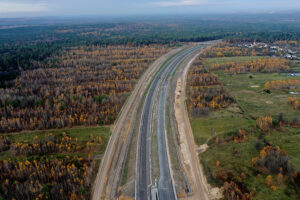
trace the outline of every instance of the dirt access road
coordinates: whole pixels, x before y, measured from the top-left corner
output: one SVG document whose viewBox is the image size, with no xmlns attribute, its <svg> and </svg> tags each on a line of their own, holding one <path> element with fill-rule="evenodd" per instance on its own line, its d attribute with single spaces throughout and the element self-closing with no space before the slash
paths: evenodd
<svg viewBox="0 0 300 200">
<path fill-rule="evenodd" d="M 180 156 L 184 166 L 187 175 L 190 181 L 192 191 L 190 195 L 183 199 L 203 200 L 207 200 L 211 198 L 209 192 L 208 186 L 201 166 L 199 160 L 198 154 L 196 151 L 197 147 L 194 141 L 194 138 L 185 102 L 186 98 L 186 83 L 187 79 L 188 71 L 196 57 L 200 54 L 203 50 L 201 52 L 194 56 L 186 66 L 182 68 L 178 71 L 179 75 L 176 84 L 174 105 L 175 117 L 179 134 L 180 142 Z M 206 45 L 210 45 L 217 41 L 210 42 Z"/>
</svg>

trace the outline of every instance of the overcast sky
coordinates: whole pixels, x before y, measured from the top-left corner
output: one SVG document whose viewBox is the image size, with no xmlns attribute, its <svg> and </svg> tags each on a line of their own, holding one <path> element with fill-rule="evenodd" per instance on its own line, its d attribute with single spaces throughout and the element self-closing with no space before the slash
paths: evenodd
<svg viewBox="0 0 300 200">
<path fill-rule="evenodd" d="M 0 17 L 12 17 L 35 16 L 54 16 L 105 15 L 130 15 L 153 14 L 196 14 L 219 13 L 269 13 L 287 11 L 300 11 L 300 0 L 0 0 Z"/>
</svg>

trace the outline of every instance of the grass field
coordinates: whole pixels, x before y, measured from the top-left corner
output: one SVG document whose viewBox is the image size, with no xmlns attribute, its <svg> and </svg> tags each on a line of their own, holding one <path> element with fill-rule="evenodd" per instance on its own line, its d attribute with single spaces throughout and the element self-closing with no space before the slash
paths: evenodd
<svg viewBox="0 0 300 200">
<path fill-rule="evenodd" d="M 293 77 L 281 75 L 277 73 L 268 74 L 266 73 L 235 75 L 237 76 L 226 75 L 223 73 L 218 73 L 220 80 L 223 84 L 227 90 L 234 98 L 243 111 L 252 118 L 255 119 L 261 116 L 267 115 L 275 117 L 281 112 L 285 115 L 288 120 L 292 120 L 292 118 L 296 116 L 300 113 L 290 108 L 290 107 L 287 103 L 289 97 L 297 96 L 281 91 L 272 91 L 271 94 L 264 92 L 264 86 L 267 81 L 279 80 L 294 79 L 299 79 L 299 77 Z M 254 78 L 249 78 L 251 76 Z"/>
<path fill-rule="evenodd" d="M 192 129 L 194 134 L 195 142 L 200 145 L 201 144 L 206 143 L 206 141 L 210 138 L 212 134 L 212 130 L 214 129 L 217 135 L 222 134 L 226 134 L 224 133 L 235 131 L 239 128 L 236 127 L 242 128 L 246 128 L 254 124 L 255 122 L 254 120 L 245 118 L 243 114 L 232 111 L 229 109 L 225 109 L 227 110 L 222 110 L 211 113 L 208 117 L 204 118 L 191 118 L 190 122 L 191 122 Z"/>
<path fill-rule="evenodd" d="M 295 168 L 300 167 L 300 148 L 298 148 L 298 147 L 300 140 L 300 129 L 292 128 L 287 128 L 287 127 L 282 130 L 276 130 L 272 132 L 272 133 L 266 136 L 266 139 L 274 144 L 279 146 L 286 151 L 291 161 Z"/>
<path fill-rule="evenodd" d="M 293 71 L 297 72 L 300 72 L 300 61 L 296 61 L 294 62 Z"/>
<path fill-rule="evenodd" d="M 226 74 L 222 71 L 216 71 L 215 74 L 217 74 L 221 82 L 229 93 L 233 96 L 238 105 L 238 109 L 235 105 L 219 111 L 211 112 L 209 116 L 204 118 L 191 118 L 191 123 L 197 145 L 203 144 L 211 135 L 212 129 L 215 129 L 217 135 L 243 128 L 253 125 L 258 117 L 268 115 L 276 118 L 282 112 L 287 120 L 291 120 L 295 117 L 300 115 L 298 111 L 293 110 L 287 103 L 289 97 L 299 96 L 299 94 L 289 94 L 288 92 L 276 91 L 272 91 L 271 94 L 264 92 L 264 86 L 265 82 L 275 80 L 295 79 L 299 79 L 299 77 L 293 77 L 282 75 L 278 73 L 252 73 L 237 75 L 232 75 Z M 266 57 L 259 57 L 236 57 L 214 58 L 203 59 L 203 64 L 209 67 L 210 64 L 217 63 L 247 61 Z"/>
<path fill-rule="evenodd" d="M 255 199 L 261 200 L 266 199 L 278 200 L 285 199 L 299 199 L 299 194 L 296 194 L 296 189 L 291 183 L 288 176 L 284 176 L 284 184 L 280 185 L 276 185 L 276 175 L 274 175 L 272 182 L 277 188 L 277 192 L 273 191 L 265 185 L 265 180 L 268 174 L 260 172 L 252 166 L 251 160 L 259 155 L 260 150 L 255 147 L 256 143 L 261 142 L 263 138 L 275 145 L 277 145 L 286 152 L 295 170 L 300 167 L 300 148 L 296 148 L 300 142 L 300 129 L 285 126 L 280 128 L 273 129 L 265 137 L 256 127 L 256 119 L 262 116 L 271 116 L 275 122 L 281 112 L 283 113 L 284 119 L 291 122 L 295 117 L 300 117 L 300 112 L 292 109 L 287 103 L 289 97 L 300 97 L 300 94 L 290 94 L 289 91 L 271 91 L 270 94 L 264 91 L 264 86 L 267 81 L 293 79 L 299 79 L 299 77 L 292 77 L 277 73 L 252 73 L 237 75 L 233 75 L 227 74 L 222 71 L 215 71 L 227 92 L 235 99 L 235 103 L 226 108 L 212 112 L 206 117 L 197 118 L 191 117 L 190 121 L 193 130 L 195 141 L 198 145 L 208 142 L 209 146 L 208 150 L 200 155 L 200 160 L 204 167 L 209 182 L 214 185 L 219 186 L 223 184 L 217 177 L 217 173 L 224 172 L 231 173 L 236 177 L 240 177 L 243 172 L 246 176 L 244 182 L 249 192 L 256 191 Z M 243 142 L 236 142 L 230 141 L 220 145 L 215 144 L 214 140 L 210 140 L 213 129 L 218 137 L 228 137 L 233 134 L 237 133 L 237 129 L 243 129 L 247 131 L 247 139 Z M 247 61 L 264 57 L 229 57 L 225 58 L 208 58 L 202 60 L 204 66 L 209 69 L 209 66 L 214 63 L 235 62 Z M 294 71 L 299 71 L 298 63 L 291 69 Z M 220 161 L 220 166 L 216 166 L 216 161 Z"/>
</svg>

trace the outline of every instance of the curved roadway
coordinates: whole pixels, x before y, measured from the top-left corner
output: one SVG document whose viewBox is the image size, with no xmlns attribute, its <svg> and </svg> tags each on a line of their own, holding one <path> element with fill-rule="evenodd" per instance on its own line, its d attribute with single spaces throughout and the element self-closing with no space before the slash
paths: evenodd
<svg viewBox="0 0 300 200">
<path fill-rule="evenodd" d="M 170 200 L 177 199 L 170 168 L 166 137 L 166 123 L 165 119 L 166 105 L 167 98 L 166 98 L 169 81 L 175 71 L 187 57 L 203 48 L 202 44 L 195 46 L 191 46 L 173 56 L 169 61 L 164 64 L 153 80 L 150 86 L 144 103 L 139 131 L 138 153 L 136 181 L 135 196 L 137 200 L 144 200 L 151 199 L 151 188 L 152 184 L 151 175 L 151 138 L 153 114 L 155 98 L 159 97 L 158 106 L 157 120 L 157 131 L 158 147 L 159 169 L 160 175 L 158 183 L 158 198 L 161 200 Z"/>
<path fill-rule="evenodd" d="M 120 180 L 122 176 L 122 170 L 124 167 L 124 162 L 126 159 L 126 152 L 128 149 L 131 139 L 130 135 L 135 123 L 132 123 L 136 118 L 137 109 L 142 102 L 143 95 L 146 91 L 147 86 L 155 76 L 155 74 L 159 69 L 164 62 L 170 57 L 178 52 L 181 48 L 175 49 L 157 59 L 146 71 L 142 76 L 138 82 L 134 90 L 129 98 L 123 107 L 119 117 L 115 124 L 113 129 L 104 155 L 101 161 L 93 189 L 92 200 L 109 199 L 113 199 L 116 197 Z"/>
</svg>

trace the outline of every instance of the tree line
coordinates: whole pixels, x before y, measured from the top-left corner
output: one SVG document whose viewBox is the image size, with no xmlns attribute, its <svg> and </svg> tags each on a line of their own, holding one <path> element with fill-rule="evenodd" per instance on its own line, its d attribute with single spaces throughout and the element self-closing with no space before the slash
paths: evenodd
<svg viewBox="0 0 300 200">
<path fill-rule="evenodd" d="M 189 88 L 188 93 L 189 94 L 188 107 L 191 112 L 193 116 L 207 116 L 210 110 L 215 110 L 226 107 L 235 101 L 228 93 L 227 93 L 225 89 L 221 84 L 219 80 L 217 75 L 205 69 L 201 60 L 201 56 L 199 56 L 193 63 L 188 75 L 188 84 Z"/>
<path fill-rule="evenodd" d="M 241 74 L 251 72 L 271 73 L 276 72 L 289 72 L 290 68 L 288 64 L 288 60 L 280 58 L 264 58 L 262 59 L 257 59 L 249 61 L 237 62 L 230 62 L 218 64 L 212 64 L 211 66 L 211 70 L 223 70 L 228 73 L 233 74 Z"/>
</svg>

